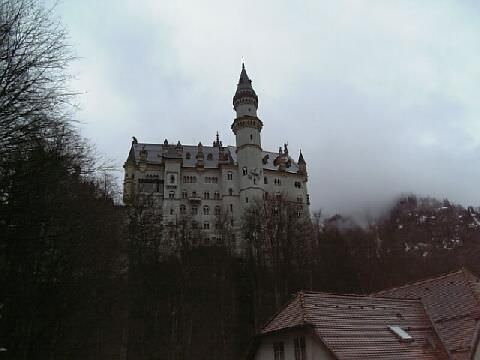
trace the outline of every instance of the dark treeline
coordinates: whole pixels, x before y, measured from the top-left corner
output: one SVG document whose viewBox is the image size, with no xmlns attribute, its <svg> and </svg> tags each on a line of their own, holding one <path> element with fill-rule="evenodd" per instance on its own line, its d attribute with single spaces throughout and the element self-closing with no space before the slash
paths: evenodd
<svg viewBox="0 0 480 360">
<path fill-rule="evenodd" d="M 229 243 L 220 241 L 214 246 L 191 246 L 203 243 L 201 231 L 190 234 L 186 220 L 165 230 L 160 224 L 161 215 L 149 206 L 126 209 L 115 204 L 115 187 L 89 146 L 75 130 L 72 113 L 75 96 L 68 89 L 68 65 L 73 58 L 63 28 L 52 19 L 52 12 L 41 8 L 35 0 L 0 0 L 0 359 L 242 359 L 256 330 L 297 290 L 306 289 L 340 293 L 366 293 L 465 265 L 480 274 L 480 215 L 478 209 L 460 207 L 445 201 L 404 196 L 382 217 L 361 228 L 350 218 L 341 215 L 325 218 L 317 214 L 311 220 L 299 211 L 299 206 L 280 198 L 255 204 L 245 215 L 242 232 L 247 244 L 241 256 L 233 252 Z M 169 234 L 171 252 L 166 255 L 163 241 L 165 232 Z M 229 220 L 224 218 L 224 240 L 230 238 Z"/>
</svg>

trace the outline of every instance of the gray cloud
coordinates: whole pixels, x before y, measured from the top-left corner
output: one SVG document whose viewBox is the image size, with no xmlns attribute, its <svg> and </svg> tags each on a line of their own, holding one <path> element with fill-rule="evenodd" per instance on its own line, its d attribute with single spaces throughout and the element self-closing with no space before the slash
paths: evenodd
<svg viewBox="0 0 480 360">
<path fill-rule="evenodd" d="M 235 143 L 230 127 L 234 115 L 231 102 L 240 69 L 240 58 L 246 56 L 247 68 L 260 99 L 259 115 L 264 122 L 263 146 L 272 150 L 288 141 L 292 152 L 302 149 L 309 166 L 311 196 L 314 208 L 323 208 L 331 212 L 356 210 L 385 203 L 403 191 L 448 198 L 464 204 L 480 204 L 480 192 L 476 189 L 480 173 L 480 104 L 477 99 L 480 88 L 479 9 L 475 2 L 404 1 L 400 2 L 305 1 L 301 5 L 280 1 L 142 1 L 99 1 L 63 2 L 58 9 L 71 34 L 72 43 L 81 58 L 73 67 L 78 79 L 72 86 L 85 93 L 80 99 L 82 110 L 78 115 L 86 135 L 96 143 L 100 151 L 113 158 L 121 165 L 127 154 L 131 135 L 137 136 L 140 141 L 161 142 L 164 138 L 185 143 L 211 142 L 217 129 L 227 144 Z"/>
</svg>

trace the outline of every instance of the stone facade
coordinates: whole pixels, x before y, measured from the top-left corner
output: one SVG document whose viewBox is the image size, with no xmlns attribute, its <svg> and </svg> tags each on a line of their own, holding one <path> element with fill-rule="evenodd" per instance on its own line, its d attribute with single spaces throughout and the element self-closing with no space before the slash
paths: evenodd
<svg viewBox="0 0 480 360">
<path fill-rule="evenodd" d="M 151 197 L 149 204 L 162 214 L 160 218 L 166 229 L 173 228 L 180 222 L 187 223 L 186 235 L 198 244 L 211 245 L 229 244 L 239 252 L 242 248 L 242 217 L 245 209 L 260 199 L 282 195 L 296 204 L 299 214 L 309 214 L 309 196 L 307 190 L 307 173 L 306 164 L 301 153 L 297 162 L 291 158 L 286 144 L 276 152 L 263 151 L 261 144 L 262 121 L 257 117 L 258 99 L 243 65 L 233 102 L 236 117 L 231 127 L 236 137 L 236 146 L 224 146 L 219 139 L 218 132 L 212 146 L 197 145 L 169 144 L 166 139 L 163 144 L 152 144 L 140 143 L 134 138 L 125 164 L 124 193 L 124 203 L 128 206 L 135 207 L 143 197 Z M 170 246 L 176 236 L 166 231 L 166 247 Z M 201 232 L 200 240 L 192 232 Z"/>
</svg>

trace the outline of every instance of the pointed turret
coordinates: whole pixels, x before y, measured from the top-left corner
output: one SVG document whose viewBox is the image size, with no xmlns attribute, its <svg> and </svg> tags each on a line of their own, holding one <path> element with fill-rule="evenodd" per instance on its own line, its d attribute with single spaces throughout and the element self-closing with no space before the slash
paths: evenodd
<svg viewBox="0 0 480 360">
<path fill-rule="evenodd" d="M 219 134 L 217 130 L 216 135 L 216 137 L 214 142 L 213 143 L 213 147 L 222 147 L 222 143 L 219 138 Z"/>
<path fill-rule="evenodd" d="M 257 117 L 256 113 L 258 106 L 258 97 L 255 92 L 252 86 L 252 82 L 248 76 L 244 65 L 242 62 L 242 68 L 236 92 L 233 99 L 233 105 L 234 109 L 237 113 L 237 117 L 247 115 Z"/>
<path fill-rule="evenodd" d="M 261 185 L 260 178 L 263 174 L 261 139 L 261 132 L 263 125 L 262 121 L 257 117 L 258 98 L 252 86 L 252 82 L 248 76 L 244 64 L 242 64 L 242 68 L 236 92 L 233 98 L 233 105 L 237 115 L 231 127 L 236 137 L 236 153 L 238 168 L 242 170 L 242 175 L 239 179 L 239 201 L 243 204 L 247 204 L 254 199 L 263 199 L 263 189 Z"/>
<path fill-rule="evenodd" d="M 306 174 L 307 173 L 306 166 L 306 161 L 305 161 L 302 153 L 300 149 L 300 153 L 298 161 L 299 170 L 298 172 L 302 174 Z"/>
</svg>

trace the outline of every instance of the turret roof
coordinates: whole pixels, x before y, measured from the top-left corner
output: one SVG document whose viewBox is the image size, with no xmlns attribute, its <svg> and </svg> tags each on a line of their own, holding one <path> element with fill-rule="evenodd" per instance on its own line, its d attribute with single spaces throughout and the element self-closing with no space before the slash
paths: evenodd
<svg viewBox="0 0 480 360">
<path fill-rule="evenodd" d="M 245 97 L 249 97 L 255 99 L 256 104 L 258 104 L 258 98 L 252 86 L 252 82 L 250 78 L 249 78 L 245 68 L 245 66 L 242 62 L 242 68 L 238 84 L 237 85 L 237 89 L 233 99 L 233 105 L 235 106 L 236 101 L 240 99 Z"/>
</svg>

